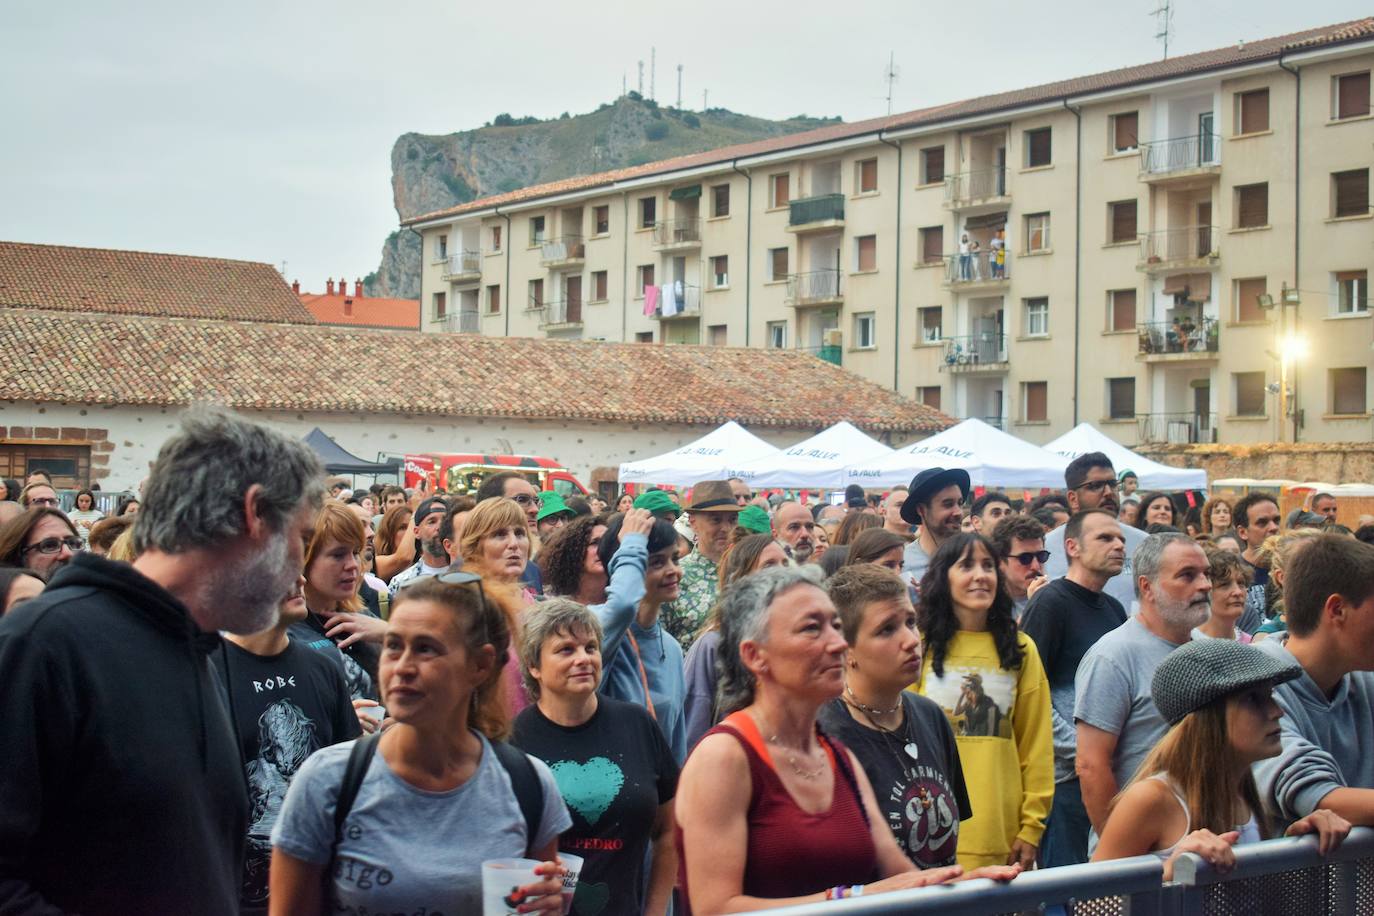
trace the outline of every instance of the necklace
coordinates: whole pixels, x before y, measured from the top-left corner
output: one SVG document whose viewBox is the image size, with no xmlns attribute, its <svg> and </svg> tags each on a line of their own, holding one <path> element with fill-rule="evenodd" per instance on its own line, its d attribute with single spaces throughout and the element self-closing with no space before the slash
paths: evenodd
<svg viewBox="0 0 1374 916">
<path fill-rule="evenodd" d="M 902 701 L 900 697 L 895 705 L 889 709 L 880 709 L 866 705 L 859 701 L 846 680 L 845 687 L 845 691 L 851 704 L 862 711 L 869 716 L 887 716 L 892 715 L 899 711 L 902 707 Z"/>
<path fill-rule="evenodd" d="M 782 750 L 789 764 L 796 775 L 806 780 L 811 781 L 820 777 L 826 769 L 826 763 L 824 759 L 812 770 L 806 770 L 798 760 L 798 754 L 791 748 L 782 743 L 775 733 L 766 739 L 768 743 Z M 757 717 L 762 723 L 762 716 Z"/>
<path fill-rule="evenodd" d="M 884 711 L 875 709 L 859 702 L 846 681 L 845 690 L 847 697 L 846 702 L 860 711 L 873 727 L 877 731 L 896 740 L 900 740 L 895 728 L 890 729 L 883 726 L 877 721 L 876 715 L 889 715 L 902 708 L 901 698 L 891 711 Z M 919 749 L 914 741 L 908 740 L 902 747 L 903 752 L 914 761 L 919 761 Z M 906 769 L 905 762 L 897 757 L 898 762 L 902 769 Z"/>
</svg>

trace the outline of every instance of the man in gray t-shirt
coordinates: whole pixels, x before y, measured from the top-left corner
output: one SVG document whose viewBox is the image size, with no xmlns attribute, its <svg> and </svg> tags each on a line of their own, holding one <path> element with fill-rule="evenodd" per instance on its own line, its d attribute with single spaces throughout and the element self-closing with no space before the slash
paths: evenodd
<svg viewBox="0 0 1374 916">
<path fill-rule="evenodd" d="M 1116 515 L 1119 511 L 1116 474 L 1110 458 L 1100 451 L 1079 455 L 1065 469 L 1066 496 L 1072 515 L 1088 509 L 1100 509 Z M 1121 572 L 1109 579 L 1103 591 L 1120 602 L 1127 612 L 1131 614 L 1136 595 L 1135 580 L 1132 565 L 1132 557 L 1146 537 L 1145 532 L 1130 525 L 1122 524 L 1122 533 L 1125 540 L 1126 560 Z M 1068 559 L 1064 543 L 1065 529 L 1061 526 L 1045 535 L 1045 549 L 1050 552 L 1050 558 L 1044 565 L 1044 573 L 1048 579 L 1062 578 L 1068 571 Z"/>
</svg>

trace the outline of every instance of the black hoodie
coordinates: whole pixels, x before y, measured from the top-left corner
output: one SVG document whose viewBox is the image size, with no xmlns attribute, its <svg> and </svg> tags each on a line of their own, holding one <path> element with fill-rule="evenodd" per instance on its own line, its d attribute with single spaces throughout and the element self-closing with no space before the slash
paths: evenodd
<svg viewBox="0 0 1374 916">
<path fill-rule="evenodd" d="M 229 916 L 237 912 L 237 890 L 247 818 L 247 797 L 237 742 L 206 657 L 220 637 L 199 631 L 182 602 L 131 567 L 81 553 L 54 576 L 45 593 L 0 619 L 0 913 L 49 914 L 191 913 Z"/>
</svg>

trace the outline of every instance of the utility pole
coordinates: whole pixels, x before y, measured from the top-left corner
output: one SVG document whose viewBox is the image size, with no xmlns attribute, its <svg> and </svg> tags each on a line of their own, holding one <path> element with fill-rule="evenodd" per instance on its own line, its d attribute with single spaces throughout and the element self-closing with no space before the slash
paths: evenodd
<svg viewBox="0 0 1374 916">
<path fill-rule="evenodd" d="M 649 98 L 656 100 L 656 47 L 651 47 L 650 75 Z"/>
<path fill-rule="evenodd" d="M 682 106 L 682 96 L 683 68 L 683 64 L 678 64 L 676 68 L 677 72 L 677 83 L 676 108 L 681 110 Z"/>
</svg>

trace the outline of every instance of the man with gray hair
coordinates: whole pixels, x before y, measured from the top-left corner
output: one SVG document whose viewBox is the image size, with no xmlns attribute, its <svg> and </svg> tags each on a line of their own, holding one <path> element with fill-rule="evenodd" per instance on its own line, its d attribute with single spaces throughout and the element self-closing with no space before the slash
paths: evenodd
<svg viewBox="0 0 1374 916">
<path fill-rule="evenodd" d="M 1149 536 L 1135 552 L 1132 565 L 1140 611 L 1097 641 L 1085 654 L 1075 676 L 1076 766 L 1084 806 L 1095 832 L 1100 833 L 1113 798 L 1169 727 L 1155 706 L 1150 692 L 1154 669 L 1171 651 L 1190 640 L 1192 629 L 1207 620 L 1210 610 L 1209 561 L 1198 543 L 1184 534 L 1173 532 Z"/>
<path fill-rule="evenodd" d="M 219 408 L 188 411 L 178 431 L 161 447 L 132 535 L 139 557 L 131 566 L 80 553 L 53 578 L 44 594 L 0 619 L 0 665 L 7 687 L 0 695 L 0 746 L 6 749 L 0 793 L 0 912 L 31 912 L 236 914 L 248 805 L 238 743 L 207 656 L 222 646 L 217 630 L 248 635 L 273 625 L 281 603 L 296 587 L 320 494 L 321 467 L 306 444 Z"/>
</svg>

